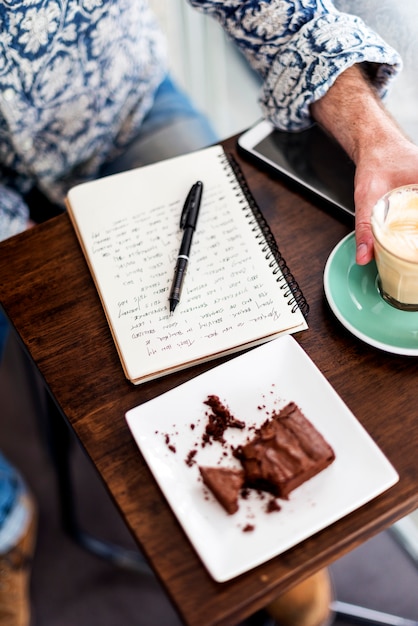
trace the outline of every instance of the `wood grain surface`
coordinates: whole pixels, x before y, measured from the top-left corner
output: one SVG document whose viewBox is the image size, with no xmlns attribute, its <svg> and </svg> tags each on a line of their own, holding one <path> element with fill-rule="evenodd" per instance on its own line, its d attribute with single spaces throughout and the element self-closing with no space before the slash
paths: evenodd
<svg viewBox="0 0 418 626">
<path fill-rule="evenodd" d="M 305 198 L 236 153 L 236 137 L 224 142 L 225 149 L 235 155 L 291 269 L 310 304 L 309 330 L 294 336 L 390 460 L 400 475 L 399 483 L 376 499 L 290 550 L 259 567 L 226 583 L 217 583 L 209 576 L 187 539 L 159 489 L 133 440 L 124 418 L 125 411 L 164 392 L 219 363 L 214 362 L 136 387 L 125 380 L 97 293 L 67 215 L 57 217 L 0 245 L 0 301 L 61 411 L 94 464 L 132 533 L 172 600 L 185 624 L 192 626 L 232 626 L 264 605 L 276 595 L 347 552 L 418 507 L 418 463 L 417 459 L 418 421 L 417 395 L 418 359 L 384 353 L 361 342 L 346 331 L 329 310 L 323 293 L 323 271 L 328 256 L 334 246 L 354 227 Z"/>
</svg>

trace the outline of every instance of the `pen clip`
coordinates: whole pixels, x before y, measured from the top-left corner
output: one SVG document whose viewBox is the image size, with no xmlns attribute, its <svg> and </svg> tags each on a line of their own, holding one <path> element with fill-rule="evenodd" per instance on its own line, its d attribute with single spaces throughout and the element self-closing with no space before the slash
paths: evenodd
<svg viewBox="0 0 418 626">
<path fill-rule="evenodd" d="M 186 198 L 181 215 L 180 222 L 180 228 L 182 231 L 185 227 L 188 218 L 192 208 L 197 200 L 197 196 L 199 195 L 199 203 L 200 201 L 200 196 L 203 185 L 202 185 L 201 181 L 198 181 L 194 184 L 193 184 Z"/>
<path fill-rule="evenodd" d="M 193 195 L 194 191 L 194 184 L 190 189 L 186 198 L 182 211 L 180 221 L 180 228 L 182 231 L 184 227 L 187 219 L 187 216 L 190 210 L 192 193 Z"/>
</svg>

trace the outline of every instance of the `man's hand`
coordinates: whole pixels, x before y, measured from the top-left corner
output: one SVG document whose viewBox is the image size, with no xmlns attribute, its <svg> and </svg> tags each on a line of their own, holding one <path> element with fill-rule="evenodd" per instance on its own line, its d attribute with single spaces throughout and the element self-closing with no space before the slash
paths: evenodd
<svg viewBox="0 0 418 626">
<path fill-rule="evenodd" d="M 373 257 L 373 243 L 370 220 L 372 208 L 378 199 L 388 191 L 399 186 L 418 182 L 418 147 L 407 139 L 396 123 L 384 108 L 367 80 L 358 66 L 354 66 L 341 74 L 325 96 L 311 106 L 312 113 L 316 120 L 339 141 L 356 165 L 354 198 L 356 213 L 356 261 L 360 264 L 367 264 Z"/>
<path fill-rule="evenodd" d="M 386 145 L 376 146 L 371 145 L 369 152 L 365 152 L 356 164 L 355 185 L 355 192 L 354 196 L 356 211 L 356 243 L 357 247 L 356 260 L 361 265 L 369 262 L 373 257 L 373 244 L 370 221 L 370 217 L 372 209 L 377 200 L 390 190 L 400 186 L 412 183 L 418 183 L 418 147 L 404 138 L 402 134 L 397 134 L 387 138 Z"/>
</svg>

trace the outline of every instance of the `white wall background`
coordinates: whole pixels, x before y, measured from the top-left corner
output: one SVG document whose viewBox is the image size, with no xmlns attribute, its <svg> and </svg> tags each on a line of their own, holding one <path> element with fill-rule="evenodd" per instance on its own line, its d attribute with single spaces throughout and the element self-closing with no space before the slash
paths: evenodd
<svg viewBox="0 0 418 626">
<path fill-rule="evenodd" d="M 189 94 L 197 106 L 207 114 L 220 137 L 224 138 L 243 130 L 257 121 L 261 115 L 257 100 L 259 88 L 255 77 L 248 69 L 243 59 L 226 37 L 222 29 L 212 18 L 202 15 L 195 10 L 184 0 L 151 0 L 150 2 L 166 34 L 168 41 L 172 74 Z"/>
</svg>

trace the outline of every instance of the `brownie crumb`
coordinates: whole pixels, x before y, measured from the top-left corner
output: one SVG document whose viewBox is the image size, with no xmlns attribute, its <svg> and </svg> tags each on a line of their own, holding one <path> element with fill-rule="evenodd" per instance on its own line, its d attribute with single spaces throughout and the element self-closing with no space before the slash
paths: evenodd
<svg viewBox="0 0 418 626">
<path fill-rule="evenodd" d="M 188 466 L 190 467 L 196 463 L 194 456 L 195 457 L 197 453 L 197 450 L 190 450 L 188 454 L 185 461 Z"/>
<path fill-rule="evenodd" d="M 268 501 L 266 508 L 266 512 L 268 513 L 277 512 L 281 510 L 281 506 L 278 503 L 276 499 L 272 498 Z"/>
<path fill-rule="evenodd" d="M 210 444 L 212 439 L 225 445 L 224 433 L 227 428 L 236 428 L 241 429 L 245 428 L 245 422 L 238 420 L 232 415 L 227 407 L 223 405 L 218 396 L 214 395 L 209 395 L 207 399 L 204 403 L 210 407 L 213 413 L 208 414 L 208 421 L 202 439 L 203 446 L 208 443 Z"/>
<path fill-rule="evenodd" d="M 247 525 L 243 527 L 243 532 L 251 532 L 255 530 L 255 526 L 251 524 L 245 524 Z"/>
<path fill-rule="evenodd" d="M 241 491 L 241 497 L 246 500 L 250 495 L 250 489 L 249 489 L 246 487 L 244 487 Z"/>
</svg>

